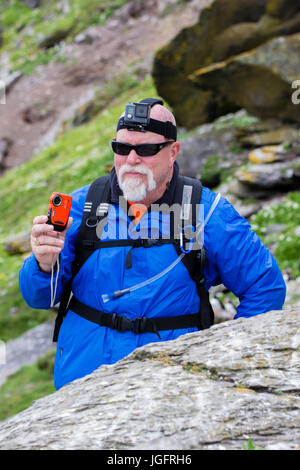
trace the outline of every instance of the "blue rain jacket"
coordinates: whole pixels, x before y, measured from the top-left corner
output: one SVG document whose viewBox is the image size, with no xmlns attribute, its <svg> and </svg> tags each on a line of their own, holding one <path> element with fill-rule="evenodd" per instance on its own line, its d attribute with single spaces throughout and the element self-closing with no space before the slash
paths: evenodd
<svg viewBox="0 0 300 470">
<path fill-rule="evenodd" d="M 121 314 L 131 319 L 137 317 L 165 317 L 199 312 L 200 303 L 195 284 L 191 279 L 183 263 L 179 262 L 172 270 L 158 280 L 119 298 L 104 303 L 101 295 L 132 286 L 150 278 L 169 266 L 178 256 L 172 243 L 159 246 L 133 248 L 132 253 L 132 267 L 126 269 L 126 255 L 131 247 L 112 247 L 99 249 L 93 253 L 73 280 L 72 289 L 76 298 L 85 304 L 105 312 Z M 276 260 L 253 231 L 247 220 L 240 216 L 234 208 L 225 198 L 221 197 L 209 221 L 205 227 L 203 240 L 207 255 L 207 260 L 204 272 L 206 280 L 206 289 L 222 283 L 240 299 L 235 318 L 249 317 L 275 309 L 282 309 L 285 299 L 286 287 Z M 123 358 L 137 348 L 151 342 L 172 340 L 183 334 L 196 331 L 196 327 L 177 330 L 160 331 L 161 340 L 155 333 L 136 334 L 131 331 L 123 332 L 100 326 L 83 318 L 69 310 L 62 324 L 58 338 L 54 374 L 54 382 L 57 389 L 74 380 L 90 373 L 103 364 L 111 364 Z M 41 271 L 33 254 L 25 261 L 20 271 L 19 278 L 21 292 L 27 304 L 32 308 L 49 309 L 51 300 L 50 291 L 51 275 Z M 73 199 L 71 213 L 74 220 L 66 235 L 65 245 L 61 254 L 55 303 L 59 302 L 63 286 L 71 278 L 71 264 L 74 258 L 75 247 L 89 185 L 72 192 Z M 126 214 L 116 202 L 111 204 L 105 229 L 101 239 L 129 238 L 131 232 L 148 230 L 149 220 L 146 213 L 135 228 Z M 203 186 L 201 204 L 206 216 L 217 195 L 209 189 Z M 151 226 L 164 231 L 165 224 L 159 222 L 158 214 L 151 212 Z M 116 230 L 116 213 L 118 221 Z"/>
</svg>

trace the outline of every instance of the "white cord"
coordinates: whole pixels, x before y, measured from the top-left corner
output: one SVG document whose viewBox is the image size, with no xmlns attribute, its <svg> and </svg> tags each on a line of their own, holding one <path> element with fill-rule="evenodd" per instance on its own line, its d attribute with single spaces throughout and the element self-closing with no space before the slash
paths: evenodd
<svg viewBox="0 0 300 470">
<path fill-rule="evenodd" d="M 53 308 L 54 306 L 55 299 L 56 295 L 57 285 L 59 273 L 59 256 L 58 254 L 57 261 L 57 271 L 55 283 L 54 294 L 53 291 L 53 284 L 54 268 L 55 264 L 56 263 L 52 264 L 51 273 L 51 303 L 50 308 Z"/>
<path fill-rule="evenodd" d="M 218 192 L 217 196 L 214 201 L 203 223 L 201 224 L 197 224 L 196 229 L 197 229 L 196 234 L 196 238 L 198 238 L 200 234 L 203 230 L 205 226 L 210 218 L 221 197 L 221 194 L 219 193 Z"/>
<path fill-rule="evenodd" d="M 137 284 L 131 287 L 124 289 L 121 291 L 117 291 L 119 294 L 118 295 L 123 293 L 123 294 L 134 291 L 151 283 L 156 281 L 166 274 L 178 264 L 185 255 L 185 253 L 183 253 L 178 256 L 176 260 L 161 272 L 155 275 L 147 280 Z M 198 238 L 200 234 L 203 230 L 205 226 L 208 222 L 221 197 L 219 192 L 213 203 L 203 223 L 197 224 L 196 229 L 196 238 Z M 111 300 L 115 297 L 113 293 L 109 294 L 102 294 L 102 301 L 105 303 Z"/>
</svg>

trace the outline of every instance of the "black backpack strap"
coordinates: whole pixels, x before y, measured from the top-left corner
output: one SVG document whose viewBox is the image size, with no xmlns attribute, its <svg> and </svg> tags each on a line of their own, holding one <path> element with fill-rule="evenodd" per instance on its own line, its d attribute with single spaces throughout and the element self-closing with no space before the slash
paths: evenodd
<svg viewBox="0 0 300 470">
<path fill-rule="evenodd" d="M 209 301 L 209 294 L 205 287 L 205 281 L 204 270 L 206 259 L 206 252 L 204 246 L 199 246 L 199 249 L 193 250 L 186 254 L 182 259 L 182 261 L 187 269 L 191 277 L 196 282 L 197 291 L 200 298 L 199 325 L 199 329 L 206 329 L 213 325 L 214 321 L 214 313 L 211 305 Z M 192 212 L 190 219 L 195 233 L 197 224 L 199 206 L 201 202 L 202 190 L 202 185 L 200 180 L 179 175 L 178 178 L 175 193 L 174 202 L 184 206 L 185 203 L 190 204 L 190 209 Z M 175 248 L 179 256 L 182 252 L 179 243 L 175 243 Z M 189 202 L 188 200 L 186 195 L 188 195 Z"/>
<path fill-rule="evenodd" d="M 104 326 L 121 331 L 132 331 L 136 334 L 147 332 L 152 332 L 157 334 L 160 339 L 159 330 L 165 330 L 198 327 L 198 323 L 199 317 L 198 313 L 194 314 L 187 314 L 168 317 L 160 317 L 148 318 L 144 316 L 130 319 L 125 316 L 114 313 L 106 313 L 82 303 L 73 296 L 70 302 L 70 309 L 82 317 L 99 325 Z"/>
<path fill-rule="evenodd" d="M 105 218 L 108 212 L 110 199 L 110 179 L 108 174 L 95 180 L 91 185 L 89 189 L 83 211 L 83 215 L 75 250 L 75 259 L 71 267 L 72 273 L 72 277 L 65 285 L 63 289 L 54 328 L 53 341 L 57 342 L 59 332 L 60 328 L 68 309 L 72 291 L 72 282 L 74 278 L 79 271 L 81 267 L 93 252 L 87 242 L 93 243 L 98 241 L 97 234 L 95 228 L 100 221 Z"/>
<path fill-rule="evenodd" d="M 96 228 L 101 220 L 103 220 L 108 215 L 110 200 L 110 178 L 108 174 L 95 180 L 90 187 L 86 200 L 84 208 L 82 220 L 77 241 L 75 260 L 72 267 L 73 277 L 76 275 L 82 266 L 87 260 L 94 250 L 90 247 L 95 245 L 94 243 L 98 242 L 101 235 Z"/>
</svg>

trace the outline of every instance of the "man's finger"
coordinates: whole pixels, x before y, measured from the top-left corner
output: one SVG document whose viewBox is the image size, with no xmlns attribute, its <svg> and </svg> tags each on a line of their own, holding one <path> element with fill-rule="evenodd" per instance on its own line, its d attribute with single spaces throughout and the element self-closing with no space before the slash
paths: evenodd
<svg viewBox="0 0 300 470">
<path fill-rule="evenodd" d="M 48 245 L 55 246 L 63 248 L 64 244 L 64 241 L 59 239 L 57 238 L 59 237 L 51 237 L 44 234 L 43 234 L 36 237 L 33 237 L 33 241 L 35 244 L 36 245 Z"/>
<path fill-rule="evenodd" d="M 32 234 L 33 236 L 37 236 L 43 233 L 48 233 L 53 232 L 54 227 L 52 225 L 44 224 L 34 224 L 32 228 Z"/>
<path fill-rule="evenodd" d="M 45 224 L 47 221 L 48 220 L 48 216 L 44 215 L 39 215 L 41 216 L 36 216 L 33 220 L 33 224 Z"/>
<path fill-rule="evenodd" d="M 53 254 L 57 254 L 61 252 L 61 248 L 55 247 L 56 246 L 43 245 L 39 245 L 35 247 L 35 251 L 38 256 L 43 255 Z"/>
</svg>

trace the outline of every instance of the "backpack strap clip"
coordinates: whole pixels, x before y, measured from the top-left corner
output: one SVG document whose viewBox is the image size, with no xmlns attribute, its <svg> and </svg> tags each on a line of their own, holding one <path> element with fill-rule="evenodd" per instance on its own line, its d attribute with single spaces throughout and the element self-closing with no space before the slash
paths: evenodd
<svg viewBox="0 0 300 470">
<path fill-rule="evenodd" d="M 91 216 L 86 219 L 85 224 L 88 228 L 94 228 L 98 225 L 99 219 L 99 218 L 95 216 Z"/>
</svg>

